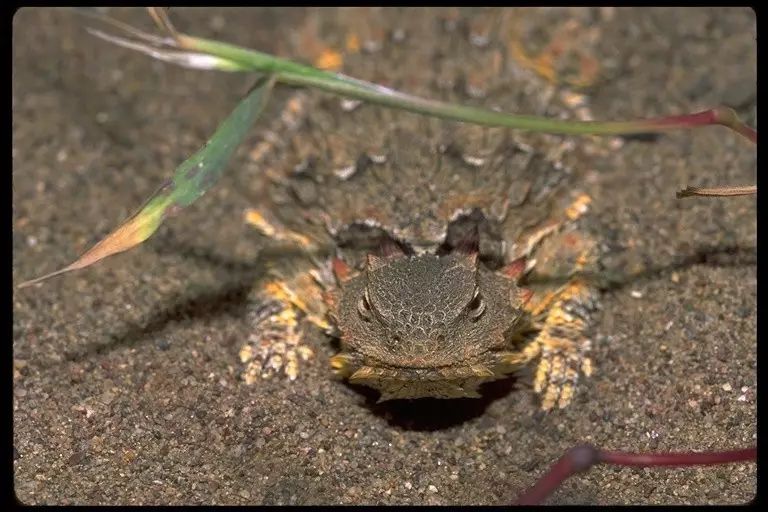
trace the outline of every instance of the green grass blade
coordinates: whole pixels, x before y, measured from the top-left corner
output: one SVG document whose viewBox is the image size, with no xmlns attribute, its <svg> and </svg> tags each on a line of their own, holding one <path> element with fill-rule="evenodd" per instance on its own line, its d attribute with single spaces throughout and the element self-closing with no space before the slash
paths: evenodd
<svg viewBox="0 0 768 512">
<path fill-rule="evenodd" d="M 222 58 L 230 62 L 230 67 L 249 71 L 274 73 L 279 81 L 288 84 L 314 87 L 329 92 L 377 104 L 450 120 L 490 126 L 499 126 L 539 132 L 578 135 L 621 135 L 655 133 L 712 125 L 726 126 L 753 142 L 757 143 L 757 131 L 741 122 L 733 109 L 722 107 L 686 115 L 622 122 L 580 121 L 552 119 L 538 116 L 516 115 L 422 98 L 337 73 L 325 71 L 260 52 L 217 41 L 178 34 L 177 41 L 180 48 Z"/>
<path fill-rule="evenodd" d="M 156 58 L 189 67 L 274 74 L 278 82 L 292 85 L 313 87 L 332 93 L 380 105 L 450 120 L 489 126 L 499 126 L 538 132 L 579 135 L 622 135 L 655 133 L 713 125 L 726 126 L 756 144 L 758 132 L 741 121 L 731 108 L 720 107 L 697 113 L 621 122 L 583 121 L 552 119 L 538 116 L 516 115 L 479 108 L 425 99 L 338 73 L 323 70 L 261 52 L 218 41 L 178 33 L 172 26 L 166 14 L 155 8 L 153 16 L 173 37 L 160 38 L 146 33 L 106 16 L 92 15 L 142 41 L 141 43 L 91 30 L 94 34 L 115 44 L 137 50 Z M 175 47 L 178 51 L 156 48 L 163 47 Z M 205 55 L 218 60 L 204 60 Z M 188 57 L 183 57 L 184 51 L 188 52 Z"/>
<path fill-rule="evenodd" d="M 269 97 L 275 81 L 273 76 L 260 80 L 229 116 L 219 126 L 214 134 L 200 150 L 180 165 L 176 170 L 173 177 L 160 187 L 135 214 L 67 267 L 33 280 L 27 281 L 18 286 L 22 288 L 70 271 L 85 268 L 109 256 L 132 248 L 149 238 L 159 227 L 166 218 L 173 215 L 199 198 L 216 183 L 235 150 L 262 111 Z"/>
</svg>

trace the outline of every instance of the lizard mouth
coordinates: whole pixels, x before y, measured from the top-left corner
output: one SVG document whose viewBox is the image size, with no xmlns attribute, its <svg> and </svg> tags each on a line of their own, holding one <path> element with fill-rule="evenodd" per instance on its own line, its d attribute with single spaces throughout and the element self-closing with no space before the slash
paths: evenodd
<svg viewBox="0 0 768 512">
<path fill-rule="evenodd" d="M 458 361 L 441 366 L 430 365 L 402 366 L 396 367 L 367 358 L 364 365 L 354 364 L 352 355 L 345 353 L 338 354 L 331 359 L 331 364 L 337 375 L 347 378 L 351 384 L 368 386 L 381 392 L 380 402 L 393 399 L 438 398 L 479 398 L 477 389 L 480 384 L 503 378 L 520 366 L 514 362 L 520 355 L 512 352 L 495 352 L 489 351 L 464 361 Z"/>
<path fill-rule="evenodd" d="M 496 374 L 486 369 L 479 372 L 471 367 L 451 368 L 449 372 L 457 376 L 448 377 L 446 370 L 430 369 L 389 369 L 370 367 L 363 367 L 349 377 L 349 383 L 363 385 L 379 390 L 381 394 L 379 402 L 396 399 L 437 398 L 480 398 L 477 387 L 482 383 L 502 378 L 505 374 Z"/>
</svg>

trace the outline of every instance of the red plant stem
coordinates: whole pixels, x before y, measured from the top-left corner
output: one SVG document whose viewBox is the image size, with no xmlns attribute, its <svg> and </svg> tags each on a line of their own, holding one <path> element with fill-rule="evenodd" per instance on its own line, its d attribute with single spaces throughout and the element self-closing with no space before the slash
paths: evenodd
<svg viewBox="0 0 768 512">
<path fill-rule="evenodd" d="M 732 109 L 725 107 L 720 107 L 696 113 L 676 116 L 671 116 L 639 122 L 649 127 L 654 131 L 666 129 L 675 129 L 687 127 L 703 126 L 717 124 L 729 127 L 755 144 L 757 143 L 757 131 L 738 120 L 736 113 Z"/>
<path fill-rule="evenodd" d="M 519 497 L 516 504 L 521 505 L 539 504 L 554 492 L 568 478 L 577 473 L 586 471 L 596 464 L 604 463 L 613 465 L 639 467 L 708 465 L 752 461 L 756 460 L 756 447 L 738 450 L 718 452 L 658 453 L 641 454 L 624 452 L 604 451 L 589 445 L 580 445 L 569 450 L 528 490 Z"/>
<path fill-rule="evenodd" d="M 756 456 L 756 447 L 744 449 L 718 452 L 661 453 L 642 454 L 608 451 L 600 451 L 600 462 L 605 463 L 624 466 L 646 467 L 653 466 L 674 466 L 707 465 L 755 460 Z"/>
</svg>

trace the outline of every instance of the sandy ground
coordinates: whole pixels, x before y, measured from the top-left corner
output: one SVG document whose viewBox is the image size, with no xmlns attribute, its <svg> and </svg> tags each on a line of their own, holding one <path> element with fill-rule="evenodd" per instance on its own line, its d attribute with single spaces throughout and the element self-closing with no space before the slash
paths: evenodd
<svg viewBox="0 0 768 512">
<path fill-rule="evenodd" d="M 146 245 L 85 271 L 14 293 L 14 478 L 17 499 L 29 504 L 508 504 L 569 446 L 585 441 L 609 448 L 641 451 L 728 449 L 752 445 L 756 438 L 756 214 L 754 198 L 675 200 L 673 191 L 685 185 L 748 184 L 755 181 L 755 148 L 723 128 L 711 128 L 644 141 L 629 141 L 595 165 L 594 211 L 603 221 L 606 237 L 629 247 L 651 271 L 606 293 L 594 351 L 596 370 L 568 409 L 542 415 L 530 390 L 496 386 L 485 399 L 376 406 L 362 393 L 330 378 L 326 361 L 334 352 L 325 340 L 316 340 L 317 357 L 294 383 L 275 379 L 247 388 L 236 375 L 237 350 L 249 331 L 254 285 L 262 271 L 257 258 L 261 241 L 240 220 L 250 198 L 239 185 L 251 173 L 230 172 L 210 194 L 166 226 Z M 196 149 L 252 82 L 251 77 L 181 70 L 101 42 L 84 33 L 85 20 L 65 11 L 31 9 L 19 12 L 14 20 L 13 103 L 13 276 L 16 283 L 65 265 L 131 213 L 184 158 Z M 755 16 L 749 9 L 659 9 L 604 12 L 602 39 L 606 67 L 621 70 L 590 92 L 594 115 L 602 120 L 687 112 L 725 103 L 754 124 L 756 93 Z M 549 502 L 615 504 L 744 503 L 756 494 L 755 464 L 739 464 L 712 468 L 636 470 L 601 467 L 568 481 Z M 173 15 L 181 29 L 197 35 L 221 38 L 266 51 L 282 51 L 278 41 L 312 14 L 301 10 L 180 10 Z M 118 18 L 150 28 L 143 11 L 118 11 Z M 232 168 L 248 160 L 244 147 Z"/>
</svg>

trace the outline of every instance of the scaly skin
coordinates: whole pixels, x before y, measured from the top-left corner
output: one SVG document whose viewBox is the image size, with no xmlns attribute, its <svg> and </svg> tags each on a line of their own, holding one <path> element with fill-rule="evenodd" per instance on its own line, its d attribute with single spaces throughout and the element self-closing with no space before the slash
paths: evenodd
<svg viewBox="0 0 768 512">
<path fill-rule="evenodd" d="M 578 375 L 591 373 L 588 330 L 594 307 L 594 291 L 581 281 L 568 279 L 597 259 L 590 236 L 576 225 L 590 199 L 574 189 L 585 159 L 580 152 L 586 146 L 574 147 L 553 136 L 513 134 L 510 130 L 445 122 L 300 91 L 287 100 L 283 113 L 251 154 L 265 171 L 258 210 L 248 211 L 246 221 L 280 244 L 292 244 L 314 256 L 292 262 L 290 270 L 276 270 L 276 279 L 264 289 L 265 301 L 278 303 L 276 314 L 265 317 L 241 352 L 247 381 L 282 370 L 291 378 L 297 378 L 302 318 L 340 338 L 343 351 L 333 362 L 337 373 L 382 390 L 382 398 L 477 396 L 477 385 L 503 376 L 538 358 L 534 389 L 542 395 L 542 408 L 563 407 L 570 401 Z M 499 20 L 488 19 L 484 12 L 445 11 L 444 20 L 413 16 L 408 10 L 356 11 L 356 38 L 325 41 L 320 25 L 304 29 L 303 47 L 312 53 L 317 65 L 342 65 L 345 73 L 431 97 L 535 112 L 564 113 L 570 109 L 569 95 L 555 95 L 555 88 L 521 73 L 520 55 L 508 49 L 517 31 L 513 12 Z M 440 334 L 445 342 L 421 354 L 402 352 L 400 356 L 421 359 L 419 372 L 408 370 L 404 361 L 373 362 L 386 346 L 390 326 L 382 325 L 381 337 L 358 338 L 358 304 L 362 276 L 371 275 L 366 257 L 380 252 L 381 239 L 417 255 L 408 270 L 458 254 L 469 239 L 479 254 L 470 287 L 488 282 L 507 298 L 487 304 L 489 310 L 507 311 L 493 321 L 495 334 L 462 330 L 468 320 L 460 315 L 467 304 L 455 303 L 450 313 L 453 324 Z M 328 295 L 336 287 L 322 258 L 339 255 L 356 276 L 336 292 L 335 304 L 327 308 Z M 446 294 L 421 298 L 432 302 L 473 293 L 473 289 L 456 289 L 441 281 L 450 278 L 436 271 L 427 286 Z M 503 266 L 526 256 L 530 265 L 515 280 L 504 277 Z M 392 26 L 404 27 L 404 37 L 375 30 L 377 16 L 395 17 Z M 500 354 L 470 361 L 448 355 L 488 351 L 490 346 Z M 424 62 L 424 73 L 416 75 L 401 72 L 403 60 Z M 520 280 L 537 292 L 532 300 L 520 301 L 516 291 Z M 328 325 L 321 310 L 329 308 L 339 324 Z M 417 298 L 420 291 L 402 286 L 400 296 Z M 274 330 L 285 333 L 286 341 L 270 342 Z M 414 338 L 402 343 L 425 344 L 427 340 Z M 538 282 L 540 276 L 556 277 L 548 282 Z M 377 126 L 376 131 L 362 131 L 363 126 Z M 465 27 L 468 38 L 456 37 Z"/>
</svg>

